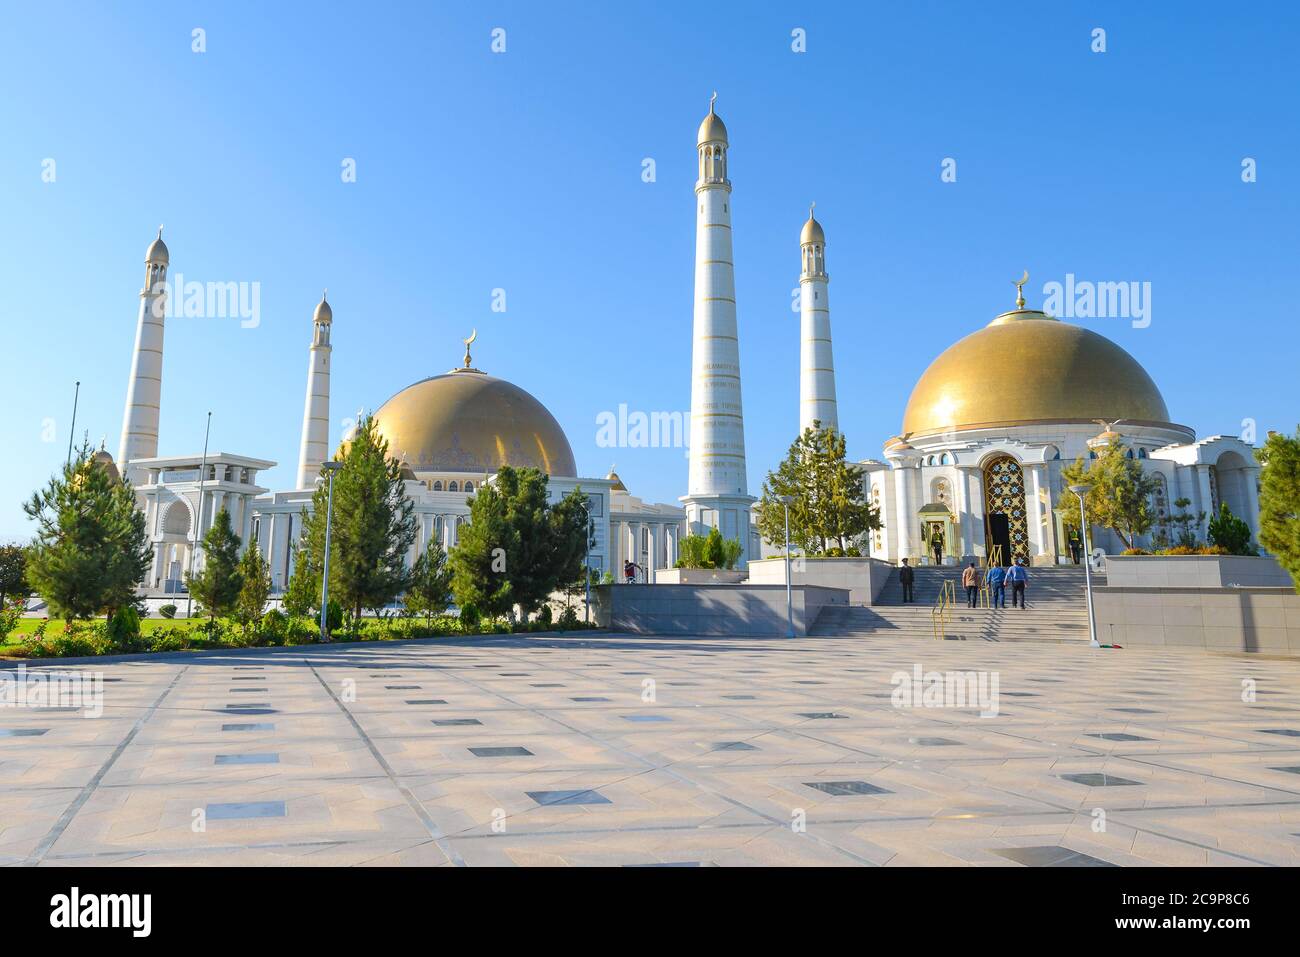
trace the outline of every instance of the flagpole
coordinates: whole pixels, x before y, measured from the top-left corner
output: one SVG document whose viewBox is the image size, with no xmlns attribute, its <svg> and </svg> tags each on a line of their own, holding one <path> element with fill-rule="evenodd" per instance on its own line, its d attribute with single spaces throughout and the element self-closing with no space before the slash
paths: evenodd
<svg viewBox="0 0 1300 957">
<path fill-rule="evenodd" d="M 65 465 L 70 464 L 70 460 L 73 440 L 74 435 L 79 396 L 79 389 L 80 383 L 79 380 L 75 383 L 74 402 L 71 425 L 69 429 L 69 439 L 67 457 Z"/>
</svg>

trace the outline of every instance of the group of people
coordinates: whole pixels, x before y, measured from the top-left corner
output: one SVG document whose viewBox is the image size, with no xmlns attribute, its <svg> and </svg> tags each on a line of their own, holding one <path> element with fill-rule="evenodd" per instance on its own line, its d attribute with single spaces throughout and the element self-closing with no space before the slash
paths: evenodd
<svg viewBox="0 0 1300 957">
<path fill-rule="evenodd" d="M 1005 608 L 1006 590 L 1010 585 L 1013 607 L 1026 608 L 1025 596 L 1028 579 L 1028 569 L 1023 559 L 1017 558 L 1011 566 L 992 565 L 985 570 L 983 584 L 988 587 L 990 594 L 990 605 L 994 608 Z M 980 586 L 980 572 L 972 561 L 962 572 L 962 584 L 966 591 L 969 608 L 977 608 L 977 599 Z M 899 573 L 904 603 L 913 603 L 915 572 L 904 557 Z"/>
</svg>

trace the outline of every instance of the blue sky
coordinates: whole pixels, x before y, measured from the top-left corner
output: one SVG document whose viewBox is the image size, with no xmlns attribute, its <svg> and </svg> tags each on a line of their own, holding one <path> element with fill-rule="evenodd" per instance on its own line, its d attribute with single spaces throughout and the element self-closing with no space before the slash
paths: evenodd
<svg viewBox="0 0 1300 957">
<path fill-rule="evenodd" d="M 1054 279 L 1151 282 L 1151 325 L 1138 330 L 1126 319 L 1080 320 L 1130 350 L 1160 384 L 1174 419 L 1206 434 L 1296 428 L 1297 333 L 1291 283 L 1299 257 L 1296 19 L 1291 5 L 1180 5 L 1177 17 L 1129 4 L 711 4 L 547 4 L 374 3 L 325 11 L 287 4 L 28 4 L 7 10 L 0 40 L 0 375 L 7 401 L 0 482 L 0 541 L 31 534 L 19 505 L 64 460 L 74 380 L 83 382 L 77 427 L 117 452 L 145 249 L 162 222 L 175 271 L 201 281 L 261 283 L 261 324 L 243 329 L 237 319 L 171 319 L 167 325 L 160 454 L 199 451 L 206 411 L 213 411 L 212 448 L 278 460 L 267 485 L 289 488 L 296 467 L 311 312 L 326 285 L 334 308 L 333 442 L 350 414 L 459 361 L 462 337 L 477 327 L 476 365 L 531 390 L 566 428 L 582 475 L 603 475 L 613 461 L 634 494 L 672 502 L 686 490 L 683 450 L 598 448 L 596 418 L 601 411 L 689 409 L 695 132 L 713 90 L 730 132 L 737 289 L 751 492 L 798 430 L 798 317 L 789 308 L 798 273 L 798 233 L 811 199 L 825 227 L 842 428 L 854 458 L 873 457 L 897 430 L 912 385 L 935 354 L 1013 304 L 1012 281 L 1027 267 L 1031 306 Z M 1257 160 L 1258 182 L 1241 182 L 1244 157 Z M 957 182 L 941 182 L 943 159 L 957 160 Z M 1106 29 L 1106 53 L 1091 52 L 1093 28 Z M 207 52 L 191 52 L 193 28 L 206 30 Z M 506 53 L 491 52 L 491 30 L 505 29 Z M 357 182 L 341 182 L 343 159 L 356 159 Z M 791 51 L 793 29 L 806 30 L 807 53 Z M 642 182 L 644 158 L 656 160 L 656 182 Z M 506 313 L 491 310 L 495 288 L 506 290 Z M 44 160 L 55 160 L 55 182 L 42 182 Z"/>
</svg>

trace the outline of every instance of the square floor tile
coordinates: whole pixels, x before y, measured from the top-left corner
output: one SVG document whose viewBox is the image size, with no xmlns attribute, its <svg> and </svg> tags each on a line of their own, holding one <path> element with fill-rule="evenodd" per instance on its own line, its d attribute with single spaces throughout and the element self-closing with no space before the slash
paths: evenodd
<svg viewBox="0 0 1300 957">
<path fill-rule="evenodd" d="M 533 752 L 524 747 L 512 746 L 503 746 L 501 747 L 473 747 L 467 748 L 471 753 L 478 757 L 532 756 Z"/>
<path fill-rule="evenodd" d="M 819 782 L 805 782 L 805 786 L 821 791 L 832 796 L 871 795 L 893 793 L 864 781 L 849 781 L 827 782 L 817 781 Z"/>
<path fill-rule="evenodd" d="M 1060 846 L 1035 846 L 1031 847 L 998 849 L 993 851 L 997 855 L 1030 867 L 1114 867 L 1118 865 Z"/>
<path fill-rule="evenodd" d="M 216 755 L 214 759 L 214 765 L 254 765 L 279 764 L 278 754 L 270 753 L 255 753 L 253 754 L 238 754 Z"/>
<path fill-rule="evenodd" d="M 1082 773 L 1072 773 L 1058 775 L 1064 780 L 1092 787 L 1132 786 L 1143 784 L 1141 782 L 1109 774 L 1098 772 L 1086 772 Z"/>
<path fill-rule="evenodd" d="M 205 807 L 207 820 L 229 820 L 286 817 L 286 807 L 283 801 L 260 802 L 227 803 L 209 804 Z"/>
<path fill-rule="evenodd" d="M 543 806 L 612 804 L 612 802 L 595 790 L 557 790 L 553 791 L 530 791 L 525 793 L 538 804 Z"/>
</svg>

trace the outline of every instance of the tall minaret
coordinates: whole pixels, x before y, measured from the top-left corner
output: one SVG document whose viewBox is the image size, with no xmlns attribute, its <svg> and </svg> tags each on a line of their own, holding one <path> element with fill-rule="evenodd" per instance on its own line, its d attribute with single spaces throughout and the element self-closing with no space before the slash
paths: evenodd
<svg viewBox="0 0 1300 957">
<path fill-rule="evenodd" d="M 313 336 L 310 348 L 297 484 L 298 489 L 312 488 L 319 475 L 321 465 L 328 457 L 330 375 L 329 362 L 331 352 L 330 333 L 332 322 L 332 310 L 324 294 L 313 315 Z"/>
<path fill-rule="evenodd" d="M 800 278 L 801 290 L 800 407 L 800 434 L 818 421 L 821 427 L 838 430 L 838 423 L 828 296 L 828 277 L 825 267 L 825 235 L 810 206 L 809 217 L 801 232 L 802 269 Z"/>
<path fill-rule="evenodd" d="M 164 284 L 169 263 L 169 251 L 162 239 L 161 225 L 157 237 L 148 248 L 146 255 L 146 278 L 140 296 L 137 330 L 117 463 L 123 477 L 131 477 L 128 467 L 134 460 L 157 457 L 158 443 L 166 293 Z"/>
<path fill-rule="evenodd" d="M 725 538 L 740 538 L 746 560 L 749 556 L 750 505 L 755 500 L 747 494 L 747 485 L 730 211 L 731 184 L 727 176 L 728 131 L 710 101 L 710 111 L 698 129 L 699 176 L 696 187 L 697 220 L 688 493 L 682 499 L 692 528 L 717 527 Z"/>
</svg>

